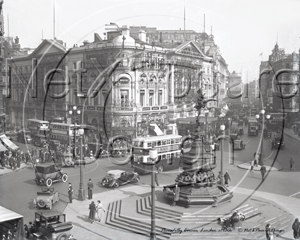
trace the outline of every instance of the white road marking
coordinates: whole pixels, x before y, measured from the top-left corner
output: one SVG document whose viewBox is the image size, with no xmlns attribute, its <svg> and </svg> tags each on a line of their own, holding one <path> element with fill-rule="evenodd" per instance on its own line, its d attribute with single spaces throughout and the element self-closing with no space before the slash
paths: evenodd
<svg viewBox="0 0 300 240">
<path fill-rule="evenodd" d="M 298 192 L 296 193 L 291 195 L 288 197 L 292 197 L 296 195 L 300 194 L 300 192 Z"/>
<path fill-rule="evenodd" d="M 250 140 L 249 140 L 244 144 L 246 144 L 252 140 L 251 138 Z"/>
</svg>

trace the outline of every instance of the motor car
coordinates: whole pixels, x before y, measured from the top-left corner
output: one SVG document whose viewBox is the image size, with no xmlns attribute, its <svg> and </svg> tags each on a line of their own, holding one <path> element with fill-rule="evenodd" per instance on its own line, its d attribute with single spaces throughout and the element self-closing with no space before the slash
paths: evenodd
<svg viewBox="0 0 300 240">
<path fill-rule="evenodd" d="M 131 171 L 115 170 L 109 170 L 106 175 L 102 180 L 101 185 L 107 187 L 114 187 L 116 188 L 122 185 L 124 185 L 130 183 L 135 183 L 139 182 L 140 178 L 139 174 L 135 172 Z"/>
<path fill-rule="evenodd" d="M 51 210 L 41 212 L 35 212 L 35 217 L 33 222 L 29 222 L 29 227 L 25 224 L 24 229 L 25 227 L 25 234 L 28 239 L 38 239 L 59 240 L 63 240 L 72 239 L 72 235 L 71 235 L 70 231 L 73 227 L 72 222 L 66 222 L 66 214 Z"/>
<path fill-rule="evenodd" d="M 37 208 L 47 208 L 52 209 L 53 204 L 59 201 L 59 195 L 58 191 L 54 191 L 54 188 L 52 187 L 46 187 L 45 186 L 41 187 L 41 192 L 37 192 L 37 197 L 34 201 L 35 204 Z"/>
<path fill-rule="evenodd" d="M 45 163 L 41 164 L 37 164 L 35 167 L 35 177 L 36 175 L 35 181 L 37 185 L 47 184 L 46 185 L 47 187 L 51 187 L 52 183 L 58 181 L 67 182 L 68 178 L 68 175 L 62 171 L 60 167 L 59 167 L 53 163 Z"/>
<path fill-rule="evenodd" d="M 285 144 L 282 138 L 280 137 L 274 137 L 274 138 L 271 143 L 271 147 L 272 151 L 274 149 L 284 149 Z"/>
</svg>

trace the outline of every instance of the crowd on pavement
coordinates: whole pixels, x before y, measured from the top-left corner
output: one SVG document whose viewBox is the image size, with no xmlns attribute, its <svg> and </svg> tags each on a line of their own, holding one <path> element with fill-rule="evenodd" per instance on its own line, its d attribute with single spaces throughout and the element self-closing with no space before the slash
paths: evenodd
<svg viewBox="0 0 300 240">
<path fill-rule="evenodd" d="M 26 165 L 30 165 L 34 166 L 38 163 L 49 163 L 54 162 L 61 166 L 65 159 L 65 154 L 72 154 L 72 146 L 65 144 L 59 144 L 54 147 L 50 147 L 49 143 L 44 143 L 41 148 L 36 148 L 32 147 L 32 148 L 25 151 L 19 148 L 15 150 L 10 149 L 2 152 L 0 152 L 0 166 L 3 168 L 8 168 L 13 170 L 17 170 L 21 165 L 21 163 L 25 163 Z M 83 153 L 84 157 L 93 154 L 91 150 L 86 146 L 83 149 Z M 79 155 L 79 148 L 76 148 L 76 154 Z"/>
</svg>

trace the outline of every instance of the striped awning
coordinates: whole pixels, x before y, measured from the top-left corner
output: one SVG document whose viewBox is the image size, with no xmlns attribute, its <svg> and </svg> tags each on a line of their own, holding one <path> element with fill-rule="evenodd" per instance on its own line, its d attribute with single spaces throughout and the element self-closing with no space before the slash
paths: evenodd
<svg viewBox="0 0 300 240">
<path fill-rule="evenodd" d="M 3 144 L 9 148 L 13 150 L 15 150 L 19 148 L 19 147 L 9 140 L 9 138 L 5 135 L 1 135 L 0 138 Z"/>
<path fill-rule="evenodd" d="M 5 146 L 0 143 L 0 152 L 6 151 L 7 149 Z"/>
</svg>

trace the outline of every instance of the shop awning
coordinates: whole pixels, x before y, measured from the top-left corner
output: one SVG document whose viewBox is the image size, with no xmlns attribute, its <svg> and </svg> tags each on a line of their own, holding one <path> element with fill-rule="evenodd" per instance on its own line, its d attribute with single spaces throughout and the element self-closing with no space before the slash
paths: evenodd
<svg viewBox="0 0 300 240">
<path fill-rule="evenodd" d="M 9 138 L 5 135 L 1 135 L 0 138 L 3 143 L 9 148 L 13 150 L 15 150 L 19 148 L 19 147 L 9 140 Z"/>
<path fill-rule="evenodd" d="M 8 149 L 0 143 L 0 152 L 6 151 Z"/>
</svg>

